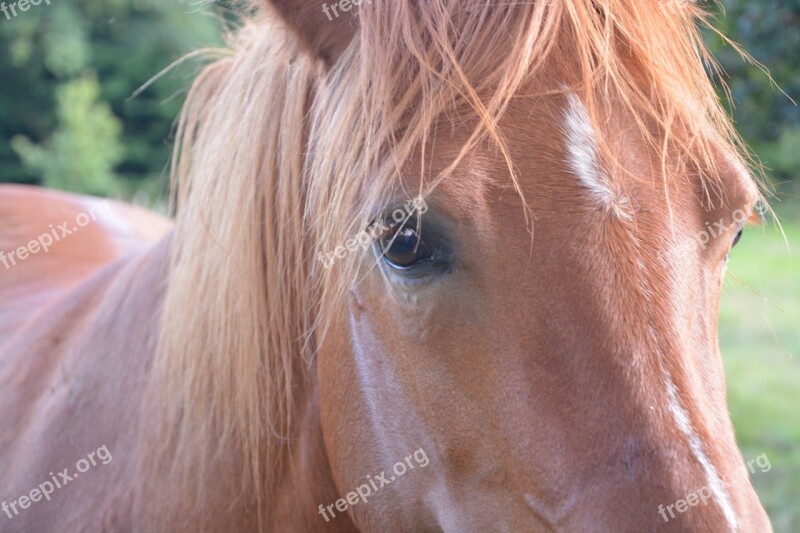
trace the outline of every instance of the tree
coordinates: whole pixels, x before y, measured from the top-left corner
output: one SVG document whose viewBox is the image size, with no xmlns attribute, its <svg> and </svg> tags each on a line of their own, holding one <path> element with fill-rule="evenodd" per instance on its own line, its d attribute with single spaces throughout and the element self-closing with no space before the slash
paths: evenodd
<svg viewBox="0 0 800 533">
<path fill-rule="evenodd" d="M 129 198 L 136 191 L 146 190 L 151 199 L 163 193 L 169 157 L 171 128 L 195 71 L 188 65 L 178 69 L 160 79 L 134 99 L 130 95 L 160 71 L 185 54 L 202 47 L 221 45 L 221 24 L 206 4 L 176 0 L 77 0 L 73 2 L 43 2 L 9 20 L 0 13 L 0 137 L 7 142 L 0 143 L 0 180 L 68 187 L 79 192 L 111 194 Z"/>
<path fill-rule="evenodd" d="M 800 0 L 724 0 L 717 10 L 717 28 L 742 47 L 769 70 L 777 85 L 771 83 L 768 75 L 759 68 L 745 62 L 733 48 L 724 44 L 723 39 L 709 33 L 707 40 L 711 49 L 725 70 L 732 97 L 732 113 L 738 128 L 777 181 L 796 180 L 800 174 L 800 110 L 792 100 L 800 98 L 800 53 Z"/>
<path fill-rule="evenodd" d="M 56 92 L 57 110 L 56 129 L 43 146 L 34 144 L 26 136 L 18 135 L 12 138 L 11 146 L 20 156 L 25 166 L 41 176 L 46 187 L 73 191 L 78 190 L 101 196 L 115 196 L 119 194 L 118 178 L 112 169 L 123 159 L 124 152 L 120 139 L 122 128 L 120 121 L 113 115 L 108 104 L 99 101 L 100 87 L 95 77 L 90 74 L 59 85 Z"/>
</svg>

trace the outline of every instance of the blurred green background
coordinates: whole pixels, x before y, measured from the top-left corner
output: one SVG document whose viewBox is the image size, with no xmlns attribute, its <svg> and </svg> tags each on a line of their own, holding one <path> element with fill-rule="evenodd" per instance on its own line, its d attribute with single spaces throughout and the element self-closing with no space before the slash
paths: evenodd
<svg viewBox="0 0 800 533">
<path fill-rule="evenodd" d="M 191 61 L 170 72 L 135 97 L 131 96 L 150 79 L 186 53 L 204 47 L 222 45 L 223 21 L 230 18 L 226 6 L 199 1 L 157 0 L 51 0 L 10 17 L 0 13 L 0 140 L 0 182 L 12 181 L 131 200 L 148 207 L 162 203 L 166 189 L 173 125 L 185 94 L 200 64 Z"/>
<path fill-rule="evenodd" d="M 132 98 L 138 88 L 188 51 L 222 44 L 222 27 L 233 18 L 225 2 L 165 0 L 50 0 L 10 18 L 0 15 L 0 182 L 19 182 L 122 199 L 163 210 L 174 121 L 189 84 L 200 65 L 187 61 Z M 705 3 L 716 16 L 716 27 L 743 47 L 770 71 L 781 93 L 762 70 L 743 61 L 734 50 L 708 31 L 708 44 L 724 68 L 732 99 L 731 111 L 739 129 L 767 169 L 775 195 L 772 202 L 784 227 L 786 240 L 771 216 L 763 228 L 750 228 L 732 255 L 720 310 L 720 339 L 728 380 L 730 406 L 740 445 L 747 460 L 766 452 L 773 468 L 752 478 L 778 532 L 800 532 L 800 361 L 800 257 L 800 111 L 790 98 L 800 99 L 800 0 L 726 0 L 719 5 Z"/>
<path fill-rule="evenodd" d="M 782 232 L 773 224 L 760 228 L 748 228 L 739 244 L 732 252 L 721 300 L 719 334 L 727 380 L 729 403 L 738 442 L 747 461 L 765 452 L 773 468 L 763 474 L 757 467 L 751 478 L 778 532 L 793 533 L 800 531 L 800 419 L 797 412 L 800 395 L 800 330 L 797 325 L 800 311 L 800 217 L 796 211 L 787 214 L 783 221 L 785 235 L 791 246 L 789 251 Z"/>
</svg>

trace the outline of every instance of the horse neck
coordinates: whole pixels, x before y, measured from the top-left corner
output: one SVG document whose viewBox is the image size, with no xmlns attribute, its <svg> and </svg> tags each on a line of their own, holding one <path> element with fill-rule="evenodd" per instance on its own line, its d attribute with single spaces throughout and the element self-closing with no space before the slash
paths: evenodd
<svg viewBox="0 0 800 533">
<path fill-rule="evenodd" d="M 336 487 L 325 447 L 321 424 L 315 364 L 304 372 L 298 371 L 295 376 L 294 420 L 292 438 L 281 441 L 285 453 L 278 469 L 272 472 L 262 492 L 267 495 L 260 513 L 249 493 L 231 498 L 242 486 L 242 476 L 246 475 L 241 456 L 235 448 L 221 454 L 217 448 L 211 457 L 198 447 L 191 457 L 184 456 L 182 464 L 191 474 L 197 465 L 205 464 L 204 475 L 192 475 L 198 486 L 202 485 L 200 500 L 195 500 L 196 494 L 175 490 L 175 482 L 168 468 L 162 468 L 152 460 L 152 450 L 159 444 L 148 439 L 141 441 L 140 496 L 135 513 L 142 530 L 166 531 L 171 530 L 200 530 L 204 531 L 231 530 L 279 532 L 286 531 L 358 531 L 347 516 L 339 516 L 328 524 L 319 513 L 319 505 L 328 506 L 344 494 Z M 157 418 L 158 409 L 148 413 Z M 270 431 L 266 421 L 263 431 Z"/>
<path fill-rule="evenodd" d="M 343 496 L 336 486 L 326 450 L 320 420 L 320 409 L 317 389 L 316 364 L 312 364 L 309 376 L 304 379 L 306 389 L 297 411 L 296 439 L 290 444 L 289 461 L 275 487 L 276 500 L 271 529 L 285 531 L 314 531 L 318 530 L 347 532 L 358 531 L 347 515 L 339 516 L 327 523 L 319 512 L 319 505 L 325 507 Z"/>
</svg>

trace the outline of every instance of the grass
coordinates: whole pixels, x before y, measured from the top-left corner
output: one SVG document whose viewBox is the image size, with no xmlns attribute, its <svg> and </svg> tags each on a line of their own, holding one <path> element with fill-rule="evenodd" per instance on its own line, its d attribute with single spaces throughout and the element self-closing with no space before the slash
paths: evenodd
<svg viewBox="0 0 800 533">
<path fill-rule="evenodd" d="M 769 458 L 771 469 L 764 473 L 757 468 L 751 478 L 777 532 L 800 532 L 800 417 L 797 412 L 800 401 L 800 257 L 800 217 L 793 213 L 790 218 L 782 220 L 787 240 L 774 225 L 747 229 L 742 240 L 732 253 L 720 306 L 719 336 L 727 380 L 729 405 L 739 444 L 747 461 L 763 453 Z"/>
</svg>

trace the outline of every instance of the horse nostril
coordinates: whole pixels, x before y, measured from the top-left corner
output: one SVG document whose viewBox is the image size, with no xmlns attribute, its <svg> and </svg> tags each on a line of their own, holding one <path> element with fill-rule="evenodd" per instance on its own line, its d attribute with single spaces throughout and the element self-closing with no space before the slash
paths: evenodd
<svg viewBox="0 0 800 533">
<path fill-rule="evenodd" d="M 530 493 L 524 493 L 524 499 L 526 504 L 540 523 L 541 527 L 537 529 L 555 531 L 567 516 L 571 503 L 569 499 L 563 501 L 555 508 L 544 503 L 541 499 Z"/>
</svg>

